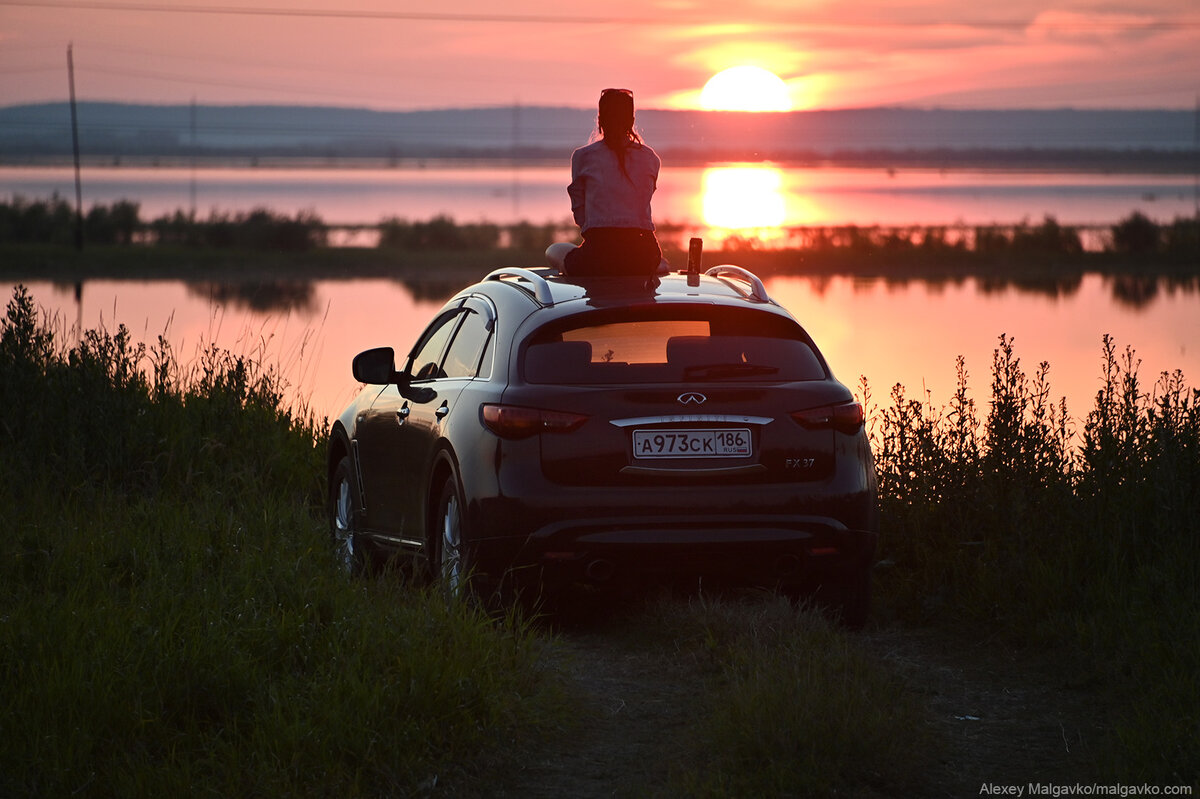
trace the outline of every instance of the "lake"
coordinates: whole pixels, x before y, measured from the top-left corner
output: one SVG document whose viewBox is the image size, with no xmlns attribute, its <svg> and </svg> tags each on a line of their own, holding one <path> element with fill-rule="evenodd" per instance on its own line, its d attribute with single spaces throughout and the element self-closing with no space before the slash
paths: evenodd
<svg viewBox="0 0 1200 799">
<path fill-rule="evenodd" d="M 1200 284 L 1115 280 L 1090 275 L 1064 288 L 993 287 L 972 279 L 942 284 L 841 278 L 777 277 L 767 287 L 808 328 L 843 382 L 856 387 L 860 374 L 869 378 L 876 401 L 885 402 L 893 384 L 903 383 L 915 398 L 927 387 L 940 407 L 954 390 L 956 356 L 964 355 L 982 416 L 989 398 L 992 353 L 1002 332 L 1014 338 L 1026 372 L 1033 374 L 1039 361 L 1050 361 L 1052 394 L 1066 397 L 1073 416 L 1084 417 L 1099 386 L 1102 335 L 1137 349 L 1147 390 L 1161 370 L 1183 369 L 1193 382 L 1200 373 Z M 1052 214 L 1064 225 L 1110 225 L 1138 210 L 1162 222 L 1196 213 L 1197 187 L 1193 176 L 1046 172 L 802 169 L 743 164 L 663 170 L 655 200 L 655 219 L 690 225 L 710 239 L 736 233 L 770 238 L 780 227 L 795 225 L 965 225 L 1033 221 Z M 30 282 L 35 298 L 68 326 L 125 325 L 148 344 L 164 332 L 185 359 L 210 342 L 244 353 L 266 352 L 292 382 L 292 396 L 306 399 L 318 415 L 334 415 L 356 390 L 348 368 L 354 353 L 385 343 L 404 353 L 443 299 L 415 295 L 402 283 L 383 280 L 325 280 L 312 283 L 280 283 L 272 293 L 254 297 L 236 286 L 155 282 L 88 281 L 77 304 L 73 287 Z M 83 172 L 85 205 L 131 199 L 141 203 L 143 220 L 182 209 L 242 211 L 261 206 L 289 214 L 309 208 L 334 225 L 371 224 L 391 215 L 419 221 L 444 213 L 464 222 L 568 222 L 567 167 L 428 164 L 368 169 L 86 167 Z M 0 167 L 0 197 L 74 197 L 73 171 L 67 167 Z"/>
<path fill-rule="evenodd" d="M 1158 279 L 1130 283 L 1092 275 L 1058 290 L 987 286 L 973 279 L 943 284 L 920 282 L 890 283 L 880 279 L 776 277 L 765 282 L 771 295 L 798 318 L 818 343 L 839 379 L 856 390 L 861 376 L 869 378 L 875 403 L 886 404 L 893 384 L 904 383 L 909 397 L 920 398 L 929 389 L 935 407 L 946 405 L 955 387 L 955 358 L 964 355 L 981 418 L 985 417 L 990 396 L 992 354 L 1001 332 L 1013 338 L 1024 370 L 1031 376 L 1040 361 L 1049 361 L 1052 397 L 1066 396 L 1072 417 L 1085 418 L 1101 382 L 1101 336 L 1111 334 L 1120 350 L 1132 345 L 1139 357 L 1144 390 L 1150 390 L 1160 371 L 1182 369 L 1193 386 L 1200 374 L 1200 279 L 1174 285 Z M 140 282 L 97 280 L 84 283 L 78 303 L 72 286 L 33 281 L 27 283 L 36 301 L 59 320 L 60 326 L 114 327 L 123 322 L 136 339 L 152 344 L 164 333 L 185 364 L 210 342 L 278 364 L 289 384 L 289 397 L 306 401 L 318 416 L 335 416 L 359 388 L 350 375 L 350 360 L 359 350 L 387 344 L 404 353 L 445 298 L 418 297 L 402 283 L 383 279 L 283 283 L 274 293 L 256 295 L 227 286 L 166 281 Z"/>
<path fill-rule="evenodd" d="M 1160 223 L 1196 213 L 1200 196 L 1195 177 L 1186 175 L 900 169 L 783 168 L 762 164 L 730 164 L 705 167 L 663 168 L 654 202 L 655 221 L 686 226 L 713 242 L 741 228 L 770 239 L 777 227 L 854 225 L 908 226 L 1012 224 L 1027 220 L 1035 224 L 1048 215 L 1070 225 L 1111 225 L 1137 210 Z M 202 218 L 214 209 L 232 213 L 263 206 L 288 215 L 311 209 L 332 225 L 374 224 L 389 216 L 421 221 L 445 214 L 460 222 L 569 222 L 569 165 L 525 166 L 410 164 L 395 168 L 307 168 L 84 167 L 82 180 L 85 206 L 128 199 L 140 202 L 143 220 L 194 208 Z M 74 200 L 74 179 L 71 167 L 6 167 L 0 167 L 0 197 L 46 198 L 55 193 Z"/>
</svg>

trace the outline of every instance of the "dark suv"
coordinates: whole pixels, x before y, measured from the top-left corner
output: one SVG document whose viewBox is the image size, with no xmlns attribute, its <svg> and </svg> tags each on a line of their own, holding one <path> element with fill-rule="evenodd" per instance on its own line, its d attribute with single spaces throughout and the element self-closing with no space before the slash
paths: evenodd
<svg viewBox="0 0 1200 799">
<path fill-rule="evenodd" d="M 392 348 L 364 351 L 353 360 L 355 378 L 368 385 L 333 424 L 329 444 L 330 513 L 333 536 L 348 570 L 365 569 L 400 556 L 457 592 L 470 583 L 495 587 L 528 575 L 538 581 L 606 583 L 704 577 L 832 597 L 852 627 L 865 621 L 878 526 L 876 477 L 859 402 L 832 374 L 812 339 L 790 314 L 770 299 L 760 279 L 739 267 L 719 266 L 702 275 L 679 272 L 648 281 L 626 278 L 571 279 L 546 270 L 502 269 L 458 293 L 431 321 L 397 372 Z"/>
</svg>

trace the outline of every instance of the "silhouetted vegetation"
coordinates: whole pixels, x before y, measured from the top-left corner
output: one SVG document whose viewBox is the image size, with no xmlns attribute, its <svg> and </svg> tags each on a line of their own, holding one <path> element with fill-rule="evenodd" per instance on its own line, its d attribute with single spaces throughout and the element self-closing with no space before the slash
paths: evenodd
<svg viewBox="0 0 1200 799">
<path fill-rule="evenodd" d="M 1139 212 L 1136 212 L 1113 228 L 1113 247 L 1118 252 L 1133 254 L 1143 254 L 1156 252 L 1161 244 L 1161 232 L 1158 225 Z"/>
<path fill-rule="evenodd" d="M 62 198 L 54 195 L 49 201 L 28 202 L 19 197 L 8 203 L 0 203 L 0 242 L 19 243 L 73 244 L 78 221 L 75 209 Z M 84 239 L 95 244 L 112 245 L 127 245 L 133 243 L 141 227 L 138 204 L 128 201 L 119 201 L 109 206 L 95 205 L 83 216 L 82 227 Z"/>
<path fill-rule="evenodd" d="M 438 250 L 458 251 L 478 249 L 487 250 L 494 249 L 500 244 L 500 226 L 488 223 L 458 224 L 449 216 L 439 215 L 426 222 L 411 222 L 395 218 L 387 219 L 380 223 L 380 237 L 379 244 L 381 248 L 415 251 Z"/>
<path fill-rule="evenodd" d="M 985 413 L 970 395 L 966 365 L 960 358 L 958 387 L 948 406 L 937 408 L 929 397 L 910 398 L 898 384 L 883 407 L 874 406 L 865 377 L 863 387 L 880 480 L 883 525 L 881 595 L 894 613 L 910 619 L 967 622 L 982 633 L 1062 651 L 1073 683 L 1104 685 L 1118 711 L 1107 767 L 1117 779 L 1191 783 L 1200 772 L 1200 751 L 1194 746 L 1200 723 L 1200 630 L 1195 623 L 1200 611 L 1200 389 L 1188 389 L 1181 372 L 1163 373 L 1152 387 L 1143 386 L 1132 349 L 1120 355 L 1110 337 L 1103 340 L 1101 387 L 1081 426 L 1051 393 L 1046 362 L 1028 375 L 1008 338 L 1001 336 L 992 367 L 991 397 Z"/>
<path fill-rule="evenodd" d="M 232 214 L 213 211 L 206 220 L 196 220 L 178 211 L 173 215 L 161 217 L 149 223 L 150 242 L 161 245 L 182 245 L 188 247 L 208 247 L 297 252 L 325 246 L 328 228 L 314 212 L 300 211 L 292 218 L 259 208 L 251 211 Z"/>
<path fill-rule="evenodd" d="M 252 357 L 209 348 L 190 367 L 179 362 L 166 340 L 149 347 L 133 342 L 127 330 L 85 332 L 76 346 L 66 348 L 40 319 L 27 292 L 18 288 L 0 324 L 0 507 L 5 509 L 6 534 L 0 542 L 0 672 L 4 711 L 0 716 L 0 796 L 185 796 L 365 796 L 412 795 L 459 778 L 485 757 L 561 721 L 562 706 L 554 677 L 538 665 L 543 642 L 515 615 L 499 620 L 396 582 L 350 582 L 334 562 L 323 517 L 323 425 L 280 401 L 284 376 Z"/>
<path fill-rule="evenodd" d="M 70 244 L 74 239 L 76 216 L 74 209 L 64 200 L 56 196 L 50 200 L 29 202 L 19 196 L 10 202 L 0 203 L 0 242 L 21 243 Z"/>
<path fill-rule="evenodd" d="M 570 237 L 565 235 L 561 225 L 549 224 L 537 225 L 527 222 L 520 222 L 508 227 L 509 241 L 509 247 L 516 250 L 543 250 L 552 243 Z"/>
<path fill-rule="evenodd" d="M 810 256 L 886 256 L 898 265 L 917 263 L 966 265 L 994 263 L 997 257 L 1027 256 L 1067 265 L 1100 253 L 1128 256 L 1155 256 L 1163 263 L 1200 265 L 1200 219 L 1182 217 L 1161 225 L 1138 211 L 1104 230 L 1063 225 L 1049 215 L 1042 222 L 967 226 L 796 226 L 784 228 L 767 240 L 748 233 L 735 233 L 719 242 L 709 242 L 710 248 L 733 254 L 784 252 Z M 327 247 L 330 227 L 312 211 L 302 211 L 291 217 L 260 208 L 234 214 L 212 211 L 207 219 L 196 219 L 179 210 L 144 223 L 136 203 L 121 200 L 110 206 L 94 205 L 85 216 L 84 239 L 88 245 L 148 245 L 300 252 Z M 391 252 L 485 253 L 502 249 L 539 253 L 553 241 L 574 239 L 578 233 L 572 225 L 521 222 L 504 226 L 486 222 L 460 223 L 443 214 L 424 222 L 389 217 L 377 224 L 379 248 Z M 74 240 L 75 218 L 70 205 L 57 196 L 49 200 L 31 202 L 20 198 L 0 203 L 0 244 L 68 245 Z M 666 250 L 673 250 L 672 236 L 688 236 L 687 226 L 664 224 L 659 229 Z"/>
<path fill-rule="evenodd" d="M 1085 254 L 1084 232 L 1078 227 L 1060 224 L 1054 216 L 1048 216 L 1038 225 L 1027 223 L 963 226 L 805 226 L 784 228 L 783 246 L 816 253 L 838 251 L 861 255 L 908 254 L 924 257 L 976 255 L 980 256 L 1019 255 L 1073 257 Z M 1138 211 L 1105 230 L 1088 229 L 1100 239 L 1092 244 L 1091 251 L 1124 254 L 1169 254 L 1183 256 L 1200 256 L 1200 219 L 1178 217 L 1170 225 L 1159 225 Z M 779 244 L 765 244 L 755 237 L 742 235 L 729 238 L 724 245 L 729 250 L 758 250 Z"/>
<path fill-rule="evenodd" d="M 1195 257 L 1200 255 L 1200 218 L 1176 218 L 1171 224 L 1163 226 L 1154 222 L 1140 212 L 1136 212 L 1112 227 L 1112 248 L 1115 252 L 1135 255 L 1164 254 Z"/>
<path fill-rule="evenodd" d="M 327 227 L 315 213 L 301 211 L 293 218 L 261 208 L 235 214 L 213 211 L 207 219 L 196 219 L 180 211 L 146 222 L 140 219 L 140 205 L 123 199 L 110 205 L 94 204 L 83 216 L 84 243 L 91 245 L 129 245 L 138 244 L 179 245 L 190 247 L 242 248 L 256 250 L 303 251 L 326 245 Z M 65 245 L 73 242 L 77 223 L 75 209 L 62 198 L 55 196 L 48 200 L 30 201 L 18 197 L 9 202 L 0 202 L 0 243 Z"/>
<path fill-rule="evenodd" d="M 348 582 L 323 547 L 323 424 L 282 402 L 285 377 L 252 357 L 211 348 L 184 366 L 164 339 L 147 349 L 124 330 L 84 332 L 75 346 L 65 347 L 19 288 L 0 323 L 0 498 L 10 533 L 0 543 L 0 675 L 6 688 L 0 752 L 0 794 L 412 795 L 478 779 L 481 755 L 492 767 L 578 710 L 541 654 L 552 641 L 515 615 L 497 620 L 391 580 Z M 1120 783 L 1192 784 L 1200 770 L 1195 740 L 1200 718 L 1200 534 L 1200 394 L 1176 371 L 1143 385 L 1133 351 L 1102 341 L 1100 386 L 1093 407 L 1078 421 L 1050 391 L 1048 363 L 1027 374 L 1010 339 L 1002 336 L 993 358 L 989 402 L 976 403 L 962 359 L 957 388 L 945 408 L 896 386 L 882 407 L 861 387 L 880 478 L 883 527 L 877 616 L 957 627 L 965 640 L 1004 640 L 1059 659 L 1066 683 L 1102 693 L 1113 713 L 1106 739 L 1087 742 L 1099 767 Z M 925 726 L 919 702 L 887 668 L 826 624 L 777 602 L 748 610 L 702 599 L 684 612 L 668 607 L 652 628 L 655 642 L 673 658 L 708 664 L 714 680 L 698 686 L 696 768 L 677 774 L 676 793 L 691 795 L 797 795 L 919 789 L 936 726 Z"/>
</svg>

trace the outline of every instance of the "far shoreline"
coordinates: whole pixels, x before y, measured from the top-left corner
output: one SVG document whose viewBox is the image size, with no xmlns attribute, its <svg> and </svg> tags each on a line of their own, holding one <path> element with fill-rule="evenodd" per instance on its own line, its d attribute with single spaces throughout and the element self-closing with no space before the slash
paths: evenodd
<svg viewBox="0 0 1200 799">
<path fill-rule="evenodd" d="M 699 151 L 685 148 L 660 148 L 665 167 L 718 167 L 731 164 L 759 164 L 794 169 L 809 169 L 985 171 L 1036 173 L 1041 172 L 1200 176 L 1200 149 L 1115 148 L 998 148 L 962 147 L 852 150 L 825 152 L 790 149 L 774 151 L 756 147 Z M 505 149 L 434 151 L 397 157 L 320 152 L 288 154 L 254 150 L 193 154 L 184 151 L 153 154 L 113 152 L 84 152 L 80 164 L 85 169 L 157 169 L 367 170 L 396 171 L 434 169 L 527 168 L 563 167 L 568 149 L 556 148 L 514 151 Z M 37 168 L 74 168 L 70 154 L 8 154 L 0 157 L 0 169 Z"/>
<path fill-rule="evenodd" d="M 78 250 L 66 245 L 0 244 L 0 280 L 12 283 L 27 281 L 75 282 L 100 279 L 142 281 L 161 280 L 223 282 L 341 280 L 383 278 L 405 281 L 463 284 L 502 267 L 545 267 L 542 250 L 502 248 L 491 249 L 410 251 L 354 247 L 322 247 L 300 252 L 231 249 L 103 245 Z M 1089 252 L 1010 253 L 959 251 L 924 253 L 917 249 L 898 252 L 857 252 L 846 249 L 712 249 L 703 251 L 703 269 L 720 264 L 737 264 L 761 276 L 836 276 L 903 281 L 951 281 L 975 278 L 993 281 L 1054 282 L 1077 279 L 1088 273 L 1139 278 L 1169 278 L 1189 283 L 1200 276 L 1200 258 L 1193 254 Z M 674 271 L 686 268 L 687 253 L 678 247 L 664 246 L 664 254 Z"/>
</svg>

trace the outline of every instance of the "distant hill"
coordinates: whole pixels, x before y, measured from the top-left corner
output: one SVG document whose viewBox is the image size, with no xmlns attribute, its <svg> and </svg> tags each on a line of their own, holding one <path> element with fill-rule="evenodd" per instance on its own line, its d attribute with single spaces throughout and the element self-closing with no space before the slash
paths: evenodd
<svg viewBox="0 0 1200 799">
<path fill-rule="evenodd" d="M 758 114 L 652 110 L 639 111 L 638 122 L 647 140 L 665 157 L 677 162 L 737 160 L 933 163 L 947 166 L 978 163 L 1117 165 L 1131 161 L 1156 168 L 1191 171 L 1197 168 L 1196 114 L 1178 110 L 928 110 L 901 108 Z M 95 159 L 265 158 L 348 159 L 505 158 L 561 160 L 575 147 L 587 141 L 595 122 L 593 111 L 567 108 L 517 107 L 397 112 L 346 108 L 286 106 L 160 106 L 86 102 L 78 105 L 80 145 L 85 158 Z M 66 102 L 0 107 L 0 161 L 10 163 L 67 156 L 71 154 L 70 113 Z"/>
</svg>

